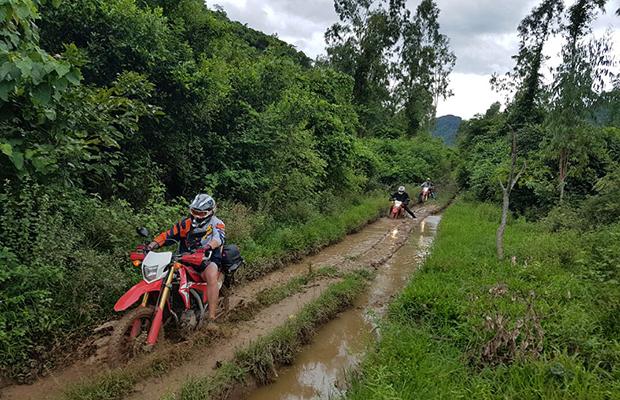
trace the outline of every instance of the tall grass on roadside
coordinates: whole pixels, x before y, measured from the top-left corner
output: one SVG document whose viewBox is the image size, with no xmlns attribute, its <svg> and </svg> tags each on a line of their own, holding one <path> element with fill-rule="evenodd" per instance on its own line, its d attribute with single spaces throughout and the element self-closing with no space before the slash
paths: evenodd
<svg viewBox="0 0 620 400">
<path fill-rule="evenodd" d="M 353 399 L 434 399 L 438 398 L 531 399 L 620 399 L 620 289 L 617 266 L 620 246 L 620 226 L 611 227 L 606 231 L 581 236 L 571 231 L 551 233 L 540 224 L 511 220 L 504 238 L 507 261 L 499 263 L 496 258 L 494 238 L 500 215 L 500 208 L 487 204 L 473 204 L 458 200 L 445 213 L 432 253 L 412 281 L 389 308 L 388 317 L 381 324 L 381 339 L 368 353 L 360 373 L 352 377 L 352 386 L 346 397 Z M 513 255 L 516 261 L 514 265 L 509 261 Z"/>
</svg>

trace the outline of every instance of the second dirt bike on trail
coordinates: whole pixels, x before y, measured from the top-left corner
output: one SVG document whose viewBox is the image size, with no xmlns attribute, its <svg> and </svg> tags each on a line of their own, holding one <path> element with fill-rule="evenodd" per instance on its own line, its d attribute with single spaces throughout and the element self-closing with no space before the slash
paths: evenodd
<svg viewBox="0 0 620 400">
<path fill-rule="evenodd" d="M 169 252 L 159 252 L 151 251 L 146 254 L 142 252 L 131 252 L 131 259 L 135 266 L 141 266 L 143 279 L 118 300 L 114 308 L 116 312 L 125 310 L 142 298 L 140 304 L 131 310 L 115 323 L 108 347 L 108 363 L 113 366 L 119 365 L 136 354 L 153 349 L 164 328 L 171 327 L 190 330 L 196 328 L 207 314 L 207 284 L 191 266 L 199 266 L 210 259 L 213 252 L 176 254 Z M 227 291 L 234 283 L 234 274 L 244 262 L 237 245 L 224 245 L 222 252 L 222 271 L 218 272 L 218 284 L 220 288 L 219 306 L 225 311 L 228 307 Z M 204 237 L 206 230 L 196 230 L 188 234 L 188 239 Z M 144 237 L 149 237 L 146 228 L 138 228 L 138 233 Z"/>
<path fill-rule="evenodd" d="M 430 187 L 427 186 L 422 188 L 422 191 L 420 195 L 420 203 L 424 203 L 426 202 L 432 197 L 432 193 L 433 189 Z"/>
</svg>

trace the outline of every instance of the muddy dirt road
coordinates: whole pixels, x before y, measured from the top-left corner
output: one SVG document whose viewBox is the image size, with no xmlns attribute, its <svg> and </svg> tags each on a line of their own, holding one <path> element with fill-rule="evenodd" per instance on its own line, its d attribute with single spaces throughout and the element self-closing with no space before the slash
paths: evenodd
<svg viewBox="0 0 620 400">
<path fill-rule="evenodd" d="M 306 346 L 296 359 L 293 365 L 283 368 L 274 384 L 259 387 L 247 391 L 236 398 L 246 400 L 315 400 L 340 397 L 343 393 L 347 370 L 356 366 L 361 359 L 366 342 L 378 336 L 376 318 L 383 315 L 391 298 L 405 286 L 418 266 L 423 262 L 430 249 L 441 218 L 440 216 L 429 216 L 415 229 L 410 234 L 408 242 L 395 253 L 393 257 L 380 267 L 369 289 L 359 297 L 352 308 L 344 312 L 337 318 L 322 327 L 310 344 Z"/>
<path fill-rule="evenodd" d="M 164 376 L 139 381 L 129 399 L 154 399 L 176 392 L 190 377 L 208 375 L 218 363 L 232 358 L 236 349 L 244 348 L 284 323 L 300 309 L 322 294 L 339 277 L 325 276 L 316 278 L 296 293 L 255 313 L 249 321 L 234 323 L 222 323 L 218 334 L 220 338 L 214 340 L 177 343 L 164 343 L 156 349 L 155 353 L 127 365 L 126 369 L 137 368 L 150 358 L 169 354 L 172 358 L 182 354 L 183 360 L 177 360 L 177 365 L 170 366 Z M 326 248 L 320 252 L 249 283 L 236 287 L 230 298 L 230 306 L 233 311 L 256 300 L 258 293 L 285 285 L 292 279 L 306 275 L 310 269 L 317 270 L 323 267 L 332 267 L 340 271 L 349 271 L 360 268 L 377 269 L 388 261 L 406 242 L 411 232 L 419 227 L 425 218 L 440 211 L 439 207 L 431 205 L 416 210 L 417 219 L 392 220 L 381 218 L 354 234 L 349 235 L 341 242 Z M 0 391 L 0 399 L 42 399 L 61 396 L 63 388 L 89 378 L 97 380 L 97 373 L 105 369 L 105 364 L 96 356 L 79 362 L 61 371 L 52 371 L 49 375 L 28 386 L 10 386 Z M 192 352 L 187 351 L 188 346 L 192 346 Z"/>
</svg>

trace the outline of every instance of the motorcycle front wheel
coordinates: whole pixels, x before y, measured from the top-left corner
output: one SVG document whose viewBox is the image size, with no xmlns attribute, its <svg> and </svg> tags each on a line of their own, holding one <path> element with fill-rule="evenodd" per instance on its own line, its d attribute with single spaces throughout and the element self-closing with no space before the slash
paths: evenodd
<svg viewBox="0 0 620 400">
<path fill-rule="evenodd" d="M 154 314 L 154 306 L 147 307 L 137 307 L 130 311 L 115 324 L 114 330 L 110 338 L 108 353 L 108 364 L 113 367 L 120 365 L 132 358 L 148 349 L 147 338 L 151 325 Z M 163 340 L 163 329 L 161 329 L 158 335 L 158 340 Z"/>
</svg>

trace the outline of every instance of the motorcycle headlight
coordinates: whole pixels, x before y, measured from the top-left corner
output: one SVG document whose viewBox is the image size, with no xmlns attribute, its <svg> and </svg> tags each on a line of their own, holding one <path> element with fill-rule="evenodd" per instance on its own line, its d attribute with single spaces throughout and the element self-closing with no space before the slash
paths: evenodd
<svg viewBox="0 0 620 400">
<path fill-rule="evenodd" d="M 143 264 L 142 273 L 143 271 L 143 277 L 146 282 L 150 283 L 157 279 L 158 265 L 147 265 Z"/>
</svg>

